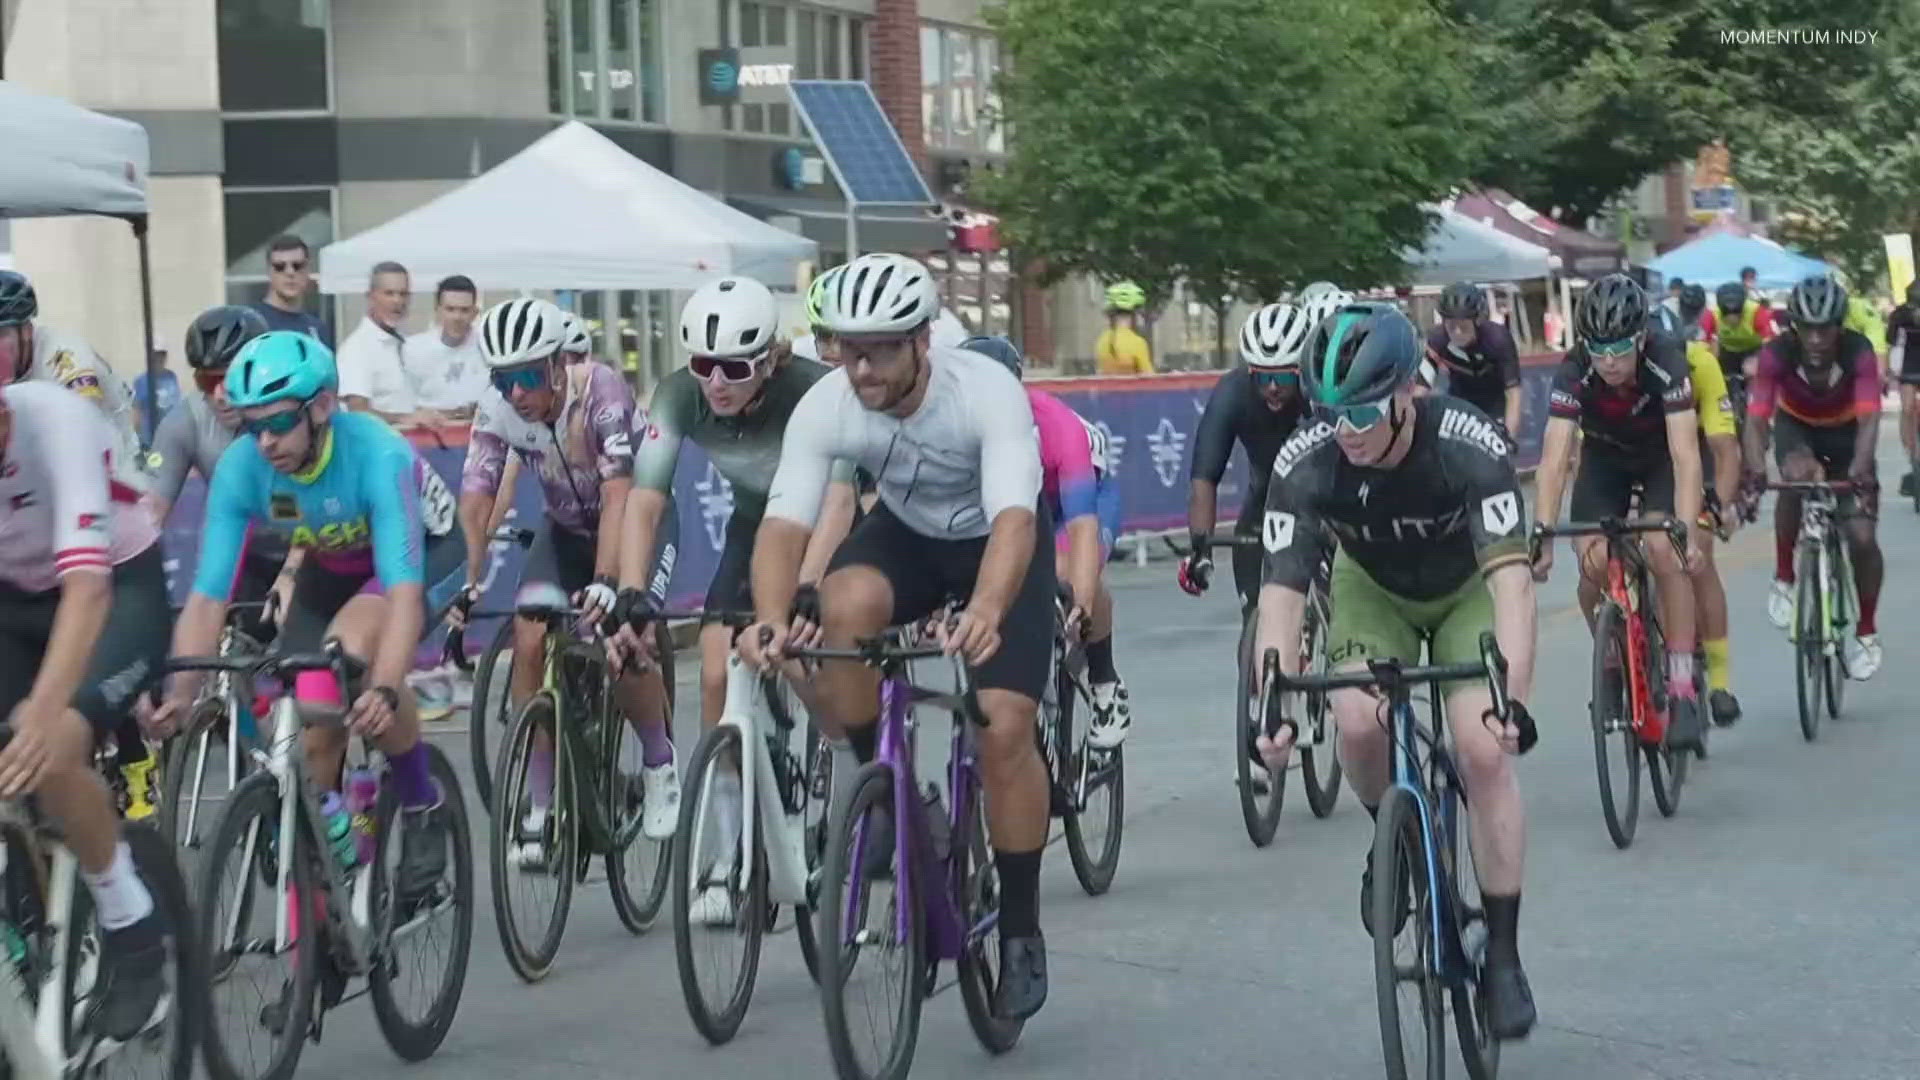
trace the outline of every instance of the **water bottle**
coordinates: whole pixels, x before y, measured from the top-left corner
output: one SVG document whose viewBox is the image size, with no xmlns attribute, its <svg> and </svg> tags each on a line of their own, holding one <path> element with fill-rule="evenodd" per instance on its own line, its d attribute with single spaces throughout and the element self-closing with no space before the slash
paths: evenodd
<svg viewBox="0 0 1920 1080">
<path fill-rule="evenodd" d="M 346 784 L 346 803 L 351 816 L 356 843 L 358 861 L 363 865 L 370 864 L 375 858 L 377 845 L 376 810 L 379 792 L 379 781 L 371 769 L 359 767 L 349 771 Z"/>
<path fill-rule="evenodd" d="M 24 966 L 27 957 L 28 945 L 25 935 L 16 926 L 9 922 L 0 922 L 0 948 L 3 948 L 8 961 L 17 966 Z"/>
<path fill-rule="evenodd" d="M 343 869 L 351 869 L 356 863 L 358 851 L 354 837 L 351 816 L 340 794 L 329 791 L 323 798 L 321 806 L 326 837 Z"/>
</svg>

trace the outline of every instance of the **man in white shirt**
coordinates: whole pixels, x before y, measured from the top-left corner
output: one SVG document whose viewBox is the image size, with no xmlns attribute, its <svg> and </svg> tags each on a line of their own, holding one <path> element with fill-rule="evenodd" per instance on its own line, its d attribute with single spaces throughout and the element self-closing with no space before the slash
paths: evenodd
<svg viewBox="0 0 1920 1080">
<path fill-rule="evenodd" d="M 397 426 L 414 424 L 415 398 L 404 369 L 404 339 L 398 328 L 407 314 L 409 303 L 409 278 L 406 269 L 397 262 L 384 261 L 373 267 L 367 297 L 367 313 L 351 334 L 343 341 L 336 355 L 340 398 L 354 411 L 373 412 Z"/>
<path fill-rule="evenodd" d="M 435 294 L 435 323 L 427 331 L 407 337 L 403 351 L 405 370 L 423 419 L 429 422 L 465 422 L 472 417 L 477 402 L 488 387 L 487 370 L 480 353 L 479 336 L 473 325 L 477 315 L 477 288 L 468 277 L 453 274 L 438 283 Z"/>
</svg>

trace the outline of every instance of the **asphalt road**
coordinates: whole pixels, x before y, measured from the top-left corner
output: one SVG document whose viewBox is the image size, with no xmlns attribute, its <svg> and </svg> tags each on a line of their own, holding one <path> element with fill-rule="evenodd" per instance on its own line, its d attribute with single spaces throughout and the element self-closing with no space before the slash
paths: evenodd
<svg viewBox="0 0 1920 1080">
<path fill-rule="evenodd" d="M 1887 662 L 1873 683 L 1850 685 L 1844 716 L 1809 746 L 1797 728 L 1789 647 L 1763 613 L 1772 547 L 1766 522 L 1737 536 L 1723 561 L 1733 608 L 1735 680 L 1747 717 L 1714 737 L 1712 761 L 1696 768 L 1677 819 L 1661 820 L 1646 794 L 1634 847 L 1616 851 L 1602 824 L 1585 713 L 1589 639 L 1570 603 L 1569 559 L 1542 592 L 1541 657 L 1535 703 L 1543 741 L 1521 766 L 1529 817 L 1529 861 L 1520 939 L 1542 1018 L 1530 1041 L 1507 1047 L 1501 1075 L 1559 1080 L 1842 1080 L 1920 1076 L 1920 978 L 1913 915 L 1920 863 L 1907 863 L 1920 813 L 1920 729 L 1910 715 L 1907 663 L 1920 661 L 1920 617 L 1903 602 L 1920 571 L 1920 523 L 1909 504 L 1890 500 L 1882 528 L 1890 584 L 1881 620 Z M 951 990 L 927 1003 L 915 1067 L 918 1078 L 1265 1076 L 1372 1078 L 1382 1075 L 1369 942 L 1358 924 L 1356 891 L 1370 823 L 1347 791 L 1330 820 L 1314 821 L 1294 786 L 1274 846 L 1256 851 L 1245 838 L 1231 781 L 1230 692 L 1236 621 L 1229 589 L 1192 601 L 1174 588 L 1171 562 L 1113 567 L 1121 624 L 1116 652 L 1135 704 L 1124 853 L 1113 891 L 1097 900 L 1083 896 L 1058 845 L 1046 860 L 1041 913 L 1050 945 L 1051 999 L 1012 1053 L 994 1061 L 978 1047 Z M 638 940 L 621 929 L 602 883 L 580 889 L 554 975 L 538 987 L 520 984 L 502 959 L 485 887 L 484 813 L 475 806 L 480 909 L 461 1014 L 436 1058 L 407 1068 L 387 1051 L 364 1000 L 338 1009 L 300 1067 L 304 1076 L 428 1077 L 831 1076 L 819 1004 L 790 931 L 768 939 L 752 1010 L 733 1044 L 710 1049 L 691 1027 L 680 995 L 668 919 Z M 466 740 L 443 726 L 442 742 L 461 760 Z M 682 708 L 681 746 L 693 745 L 691 709 Z"/>
</svg>

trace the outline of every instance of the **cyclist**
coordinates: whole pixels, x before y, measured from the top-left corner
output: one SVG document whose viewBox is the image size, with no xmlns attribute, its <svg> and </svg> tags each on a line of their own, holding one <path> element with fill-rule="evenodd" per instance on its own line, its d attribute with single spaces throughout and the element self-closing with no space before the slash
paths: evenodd
<svg viewBox="0 0 1920 1080">
<path fill-rule="evenodd" d="M 1539 522 L 1552 523 L 1558 516 L 1576 430 L 1584 437 L 1569 512 L 1578 521 L 1627 516 L 1637 487 L 1641 515 L 1699 521 L 1706 485 L 1699 455 L 1695 398 L 1684 344 L 1676 338 L 1648 331 L 1651 308 L 1644 290 L 1626 274 L 1614 273 L 1598 279 L 1584 295 L 1575 316 L 1576 343 L 1561 364 L 1551 389 L 1542 460 L 1537 474 Z M 1645 545 L 1663 600 L 1662 625 L 1666 633 L 1671 717 L 1667 739 L 1673 746 L 1699 749 L 1704 732 L 1693 675 L 1695 623 L 1692 575 L 1703 566 L 1700 530 L 1690 529 L 1683 560 L 1664 542 Z M 1605 585 L 1606 538 L 1595 536 L 1574 539 L 1581 575 L 1577 596 L 1589 620 Z M 1543 543 L 1534 579 L 1545 582 L 1553 562 L 1553 544 Z"/>
<path fill-rule="evenodd" d="M 1716 289 L 1714 310 L 1706 313 L 1704 325 L 1707 336 L 1715 341 L 1723 372 L 1738 395 L 1751 380 L 1753 366 L 1750 362 L 1757 354 L 1762 345 L 1777 332 L 1770 307 L 1751 295 L 1749 289 L 1738 282 L 1726 282 Z"/>
<path fill-rule="evenodd" d="M 1731 400 L 1717 358 L 1703 340 L 1691 338 L 1685 344 L 1699 429 L 1699 452 L 1703 470 L 1710 461 L 1713 469 L 1705 477 L 1703 512 L 1698 521 L 1702 565 L 1691 575 L 1701 643 L 1706 662 L 1710 713 L 1715 724 L 1726 727 L 1741 716 L 1740 704 L 1730 689 L 1730 628 L 1725 591 L 1715 562 L 1713 537 L 1717 534 L 1731 535 L 1741 519 L 1735 511 L 1742 475 L 1741 450 Z M 1699 286 L 1685 287 L 1703 293 Z M 1683 314 L 1687 299 L 1682 296 Z"/>
<path fill-rule="evenodd" d="M 834 267 L 814 277 L 808 289 L 805 304 L 809 333 L 793 340 L 790 347 L 793 354 L 802 358 L 837 366 L 837 353 L 833 350 L 831 333 L 822 323 L 821 306 L 825 296 L 842 267 Z"/>
<path fill-rule="evenodd" d="M 490 369 L 491 388 L 479 403 L 462 474 L 459 513 L 466 541 L 465 589 L 452 621 L 460 622 L 479 594 L 478 583 L 503 474 L 514 459 L 541 485 L 546 520 L 536 533 L 522 570 L 519 600 L 556 587 L 588 611 L 588 624 L 613 610 L 621 544 L 620 521 L 632 487 L 631 428 L 634 408 L 629 388 L 616 371 L 600 363 L 568 363 L 566 314 L 545 300 L 521 298 L 498 303 L 483 313 L 479 325 L 481 357 Z M 666 689 L 659 669 L 630 672 L 615 688 L 621 707 L 642 741 L 643 833 L 656 840 L 671 836 L 677 823 L 679 788 L 668 722 Z M 520 824 L 514 860 L 524 868 L 546 866 L 554 764 L 550 732 L 538 731 L 529 774 L 529 811 Z M 540 620 L 515 617 L 507 707 L 516 710 L 538 689 L 546 627 Z M 665 569 L 651 585 L 663 599 L 674 556 L 673 532 L 657 557 Z"/>
<path fill-rule="evenodd" d="M 1510 755 L 1530 747 L 1535 736 L 1523 702 L 1530 692 L 1535 646 L 1535 603 L 1526 561 L 1523 505 L 1505 439 L 1492 421 L 1470 404 L 1441 394 L 1414 399 L 1411 385 L 1423 348 L 1413 324 L 1390 303 L 1353 303 L 1316 326 L 1302 357 L 1304 392 L 1317 414 L 1280 449 L 1267 493 L 1262 532 L 1266 552 L 1260 593 L 1256 656 L 1277 648 L 1284 672 L 1298 674 L 1306 595 L 1330 529 L 1339 543 L 1332 572 L 1329 659 L 1336 671 L 1363 668 L 1371 657 L 1417 663 L 1423 638 L 1435 664 L 1477 661 L 1479 634 L 1493 630 L 1509 663 L 1507 688 L 1515 707 L 1511 724 L 1490 723 L 1491 700 L 1482 682 L 1454 682 L 1447 691 L 1447 714 L 1468 799 L 1473 854 L 1489 930 L 1486 982 L 1492 1031 L 1500 1039 L 1522 1038 L 1533 1026 L 1536 1008 L 1517 951 L 1517 922 L 1523 873 L 1524 809 Z M 1372 814 L 1390 778 L 1378 698 L 1348 689 L 1331 694 L 1349 785 Z M 1257 740 L 1269 772 L 1285 769 L 1298 730 L 1286 724 L 1275 737 Z M 1362 923 L 1369 924 L 1370 853 L 1361 886 Z"/>
<path fill-rule="evenodd" d="M 0 754 L 0 798 L 17 799 L 33 791 L 77 858 L 102 930 L 102 971 L 92 985 L 105 988 L 98 1023 L 102 1035 L 125 1041 L 160 1017 L 167 941 L 173 934 L 134 865 L 109 794 L 92 765 L 95 742 L 118 729 L 131 714 L 135 696 L 157 675 L 166 657 L 167 587 L 164 554 L 155 527 L 126 480 L 130 463 L 121 458 L 119 436 L 89 403 L 57 387 L 35 382 L 0 388 L 0 622 L 0 712 L 12 733 Z"/>
<path fill-rule="evenodd" d="M 228 372 L 225 391 L 248 438 L 237 439 L 222 456 L 210 482 L 204 531 L 192 590 L 173 632 L 173 656 L 204 656 L 214 652 L 246 537 L 254 528 L 276 530 L 310 551 L 296 578 L 277 644 L 288 653 L 313 652 L 331 638 L 368 664 L 365 687 L 348 709 L 348 727 L 385 752 L 405 815 L 398 889 L 408 907 L 428 897 L 447 868 L 447 835 L 442 792 L 435 791 L 414 698 L 404 681 L 433 609 L 452 599 L 465 555 L 451 491 L 408 442 L 375 416 L 343 410 L 332 351 L 302 332 L 270 331 L 243 347 Z M 342 732 L 315 727 L 305 737 L 312 775 L 337 786 L 346 748 Z M 165 736 L 190 709 L 200 678 L 192 673 L 173 676 L 170 694 L 153 716 L 150 730 Z M 329 671 L 297 675 L 293 693 L 303 702 L 340 706 L 344 689 Z"/>
<path fill-rule="evenodd" d="M 1121 516 L 1118 484 L 1108 471 L 1107 435 L 1051 394 L 1025 387 L 1037 426 L 1043 473 L 1042 489 L 1055 525 L 1055 560 L 1074 599 L 1068 623 L 1083 630 L 1094 714 L 1087 738 L 1095 748 L 1111 749 L 1122 744 L 1131 728 L 1129 694 L 1112 658 L 1113 598 L 1101 576 L 1118 534 Z M 1025 361 L 1017 348 L 1004 337 L 974 337 L 960 346 L 994 359 L 1020 379 Z"/>
<path fill-rule="evenodd" d="M 737 638 L 742 659 L 757 668 L 783 654 L 803 558 L 836 459 L 858 460 L 877 475 L 881 501 L 835 552 L 819 590 L 826 645 L 843 649 L 891 624 L 920 620 L 952 597 L 966 600 L 966 609 L 941 631 L 947 648 L 970 664 L 986 724 L 980 736 L 980 755 L 999 891 L 1000 977 L 992 1005 L 997 1016 L 1021 1019 L 1039 1011 L 1047 992 L 1045 948 L 1038 917 L 1039 869 L 1049 821 L 1049 785 L 1033 732 L 1037 706 L 1050 668 L 1055 579 L 1052 545 L 1035 542 L 1052 528 L 1040 496 L 1042 471 L 1032 410 L 1020 385 L 991 360 L 971 351 L 932 346 L 928 326 L 939 306 L 938 290 L 925 266 L 900 254 L 868 254 L 849 263 L 830 292 L 823 313 L 844 365 L 815 385 L 793 412 L 754 549 L 753 594 L 759 622 Z M 876 756 L 876 673 L 860 664 L 827 664 L 816 675 L 822 697 L 863 764 Z"/>
<path fill-rule="evenodd" d="M 1244 365 L 1223 374 L 1212 389 L 1194 437 L 1188 513 L 1191 553 L 1177 566 L 1177 582 L 1188 595 L 1200 596 L 1209 588 L 1213 565 L 1210 549 L 1217 511 L 1217 491 L 1236 443 L 1244 449 L 1248 466 L 1247 492 L 1234 529 L 1237 534 L 1254 535 L 1262 513 L 1275 455 L 1300 424 L 1308 409 L 1299 391 L 1299 353 L 1317 323 L 1352 298 L 1330 286 L 1303 304 L 1273 303 L 1253 312 L 1244 324 L 1239 346 Z M 1250 610 L 1257 598 L 1261 560 L 1257 549 L 1241 546 L 1233 549 L 1233 577 L 1244 609 Z"/>
<path fill-rule="evenodd" d="M 1470 282 L 1456 282 L 1442 290 L 1437 304 L 1442 323 L 1428 332 L 1425 343 L 1426 354 L 1438 367 L 1449 371 L 1448 394 L 1468 402 L 1499 423 L 1510 444 L 1521 417 L 1521 380 L 1518 350 L 1510 331 L 1503 325 L 1490 321 L 1486 292 Z"/>
<path fill-rule="evenodd" d="M 1683 286 L 1679 293 L 1676 310 L 1678 317 L 1674 333 L 1685 341 L 1704 342 L 1708 336 L 1705 323 L 1707 301 L 1704 286 L 1690 283 Z M 1708 355 L 1713 355 L 1709 347 Z"/>
<path fill-rule="evenodd" d="M 1875 453 L 1879 421 L 1880 369 L 1869 340 L 1858 332 L 1842 329 L 1847 307 L 1845 290 L 1829 278 L 1815 275 L 1796 285 L 1789 299 L 1790 332 L 1781 334 L 1761 352 L 1750 399 L 1745 451 L 1750 483 L 1764 480 L 1766 451 L 1771 440 L 1781 477 L 1788 481 L 1852 480 L 1860 489 L 1842 501 L 1859 602 L 1858 624 L 1844 651 L 1848 677 L 1869 680 L 1883 660 L 1876 629 L 1877 604 L 1884 576 L 1884 564 L 1875 529 L 1878 502 Z M 1768 616 L 1777 627 L 1787 628 L 1793 615 L 1794 553 L 1800 526 L 1801 496 L 1782 491 L 1775 512 L 1776 572 L 1768 602 Z"/>
<path fill-rule="evenodd" d="M 691 353 L 689 365 L 664 377 L 654 391 L 649 416 L 638 417 L 632 438 L 635 449 L 634 489 L 622 519 L 620 584 L 623 593 L 646 589 L 649 570 L 638 554 L 650 550 L 662 527 L 683 442 L 699 446 L 731 488 L 733 502 L 722 551 L 703 604 L 709 611 L 751 611 L 750 569 L 756 535 L 781 453 L 782 437 L 798 402 L 831 368 L 788 355 L 776 338 L 779 316 L 776 298 L 766 286 L 749 278 L 728 277 L 706 284 L 688 299 L 680 316 L 681 345 Z M 833 551 L 852 524 L 853 493 L 847 482 L 852 469 L 843 463 L 835 467 L 830 505 L 813 537 L 799 576 L 803 582 L 818 582 Z M 733 643 L 731 629 L 712 620 L 700 628 L 702 729 L 718 725 L 726 699 L 726 659 Z M 739 776 L 723 770 L 715 780 L 721 836 L 738 838 L 742 808 Z M 710 925 L 731 924 L 735 915 L 727 887 L 715 884 L 693 902 L 692 919 Z M 639 642 L 625 624 L 617 642 L 629 652 Z M 794 687 L 810 698 L 810 684 L 797 678 Z"/>
<path fill-rule="evenodd" d="M 1910 468 L 1900 481 L 1900 493 L 1904 498 L 1913 496 L 1914 461 L 1920 460 L 1920 446 L 1916 443 L 1920 430 L 1920 398 L 1916 397 L 1920 383 L 1920 280 L 1907 285 L 1904 303 L 1894 309 L 1886 321 L 1889 343 L 1887 369 L 1899 384 L 1901 405 L 1901 443 Z"/>
<path fill-rule="evenodd" d="M 1122 281 L 1109 286 L 1105 295 L 1109 326 L 1097 338 L 1095 349 L 1098 372 L 1103 375 L 1153 374 L 1155 370 L 1149 343 L 1137 330 L 1139 311 L 1146 302 L 1145 290 L 1131 281 Z"/>
<path fill-rule="evenodd" d="M 591 359 L 592 348 L 591 337 L 586 323 L 574 312 L 561 311 L 562 328 L 560 352 L 567 364 L 586 362 Z"/>
</svg>

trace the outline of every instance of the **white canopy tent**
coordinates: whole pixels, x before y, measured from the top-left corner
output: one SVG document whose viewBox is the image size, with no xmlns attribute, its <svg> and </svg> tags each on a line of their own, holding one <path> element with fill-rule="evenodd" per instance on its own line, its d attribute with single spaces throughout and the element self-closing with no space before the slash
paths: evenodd
<svg viewBox="0 0 1920 1080">
<path fill-rule="evenodd" d="M 372 267 L 385 259 L 403 263 L 418 282 L 464 273 L 485 289 L 694 289 L 721 274 L 748 276 L 772 286 L 793 286 L 800 263 L 818 259 L 818 244 L 749 216 L 643 162 L 583 123 L 573 121 L 551 132 L 500 165 L 446 195 L 378 227 L 322 249 L 320 289 L 333 294 L 363 291 Z"/>
<path fill-rule="evenodd" d="M 1547 277 L 1553 267 L 1554 256 L 1547 248 L 1531 243 L 1442 206 L 1432 206 L 1439 217 L 1422 250 L 1406 254 L 1411 284 L 1423 286 L 1445 285 L 1460 280 L 1491 281 L 1521 281 Z"/>
</svg>

